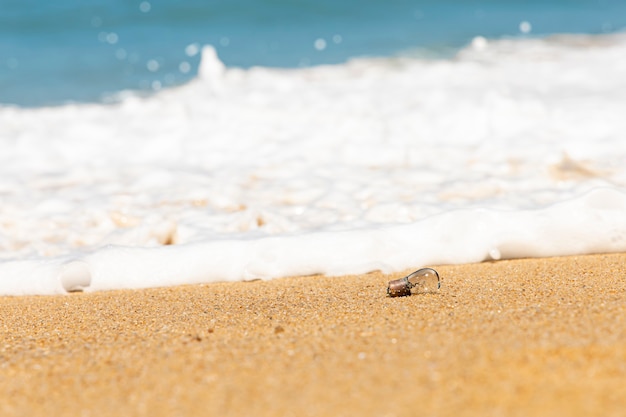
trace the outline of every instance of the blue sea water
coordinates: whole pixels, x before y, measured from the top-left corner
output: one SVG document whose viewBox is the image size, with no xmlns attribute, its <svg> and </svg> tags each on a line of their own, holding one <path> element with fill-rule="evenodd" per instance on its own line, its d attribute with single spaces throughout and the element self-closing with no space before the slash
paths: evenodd
<svg viewBox="0 0 626 417">
<path fill-rule="evenodd" d="M 614 0 L 290 0 L 54 0 L 0 0 L 0 103 L 28 106 L 54 105 L 70 101 L 99 101 L 121 90 L 152 91 L 183 83 L 194 77 L 200 58 L 199 50 L 202 44 L 213 44 L 225 65 L 246 68 L 254 66 L 292 67 L 340 63 L 357 56 L 386 56 L 413 51 L 429 56 L 450 55 L 477 36 L 491 38 L 547 35 L 557 33 L 603 33 L 621 31 L 626 25 L 626 2 Z"/>
</svg>

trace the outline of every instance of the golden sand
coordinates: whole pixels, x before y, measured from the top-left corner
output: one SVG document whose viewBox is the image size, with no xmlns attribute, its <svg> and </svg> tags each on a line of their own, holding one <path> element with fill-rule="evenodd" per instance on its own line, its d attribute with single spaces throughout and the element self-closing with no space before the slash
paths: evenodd
<svg viewBox="0 0 626 417">
<path fill-rule="evenodd" d="M 389 299 L 385 292 L 388 281 L 401 275 L 386 276 L 379 273 L 338 278 L 304 277 L 263 281 L 213 284 L 156 289 L 40 297 L 0 297 L 0 416 L 411 416 L 550 416 L 625 415 L 626 411 L 626 254 L 504 261 L 437 268 L 442 278 L 441 293 Z"/>
</svg>

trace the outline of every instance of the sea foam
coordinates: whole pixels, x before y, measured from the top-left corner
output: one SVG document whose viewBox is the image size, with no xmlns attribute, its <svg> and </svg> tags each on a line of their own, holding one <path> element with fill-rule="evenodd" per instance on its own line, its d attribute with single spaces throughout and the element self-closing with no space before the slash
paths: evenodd
<svg viewBox="0 0 626 417">
<path fill-rule="evenodd" d="M 434 264 L 474 262 L 496 259 L 626 251 L 626 149 L 623 135 L 626 130 L 626 37 L 617 35 L 602 37 L 579 36 L 475 42 L 452 60 L 427 60 L 405 57 L 360 59 L 340 65 L 297 69 L 254 68 L 246 70 L 224 67 L 211 47 L 205 46 L 198 78 L 183 86 L 140 97 L 127 92 L 108 104 L 76 104 L 34 109 L 0 106 L 0 294 L 44 294 L 315 274 L 337 275 L 381 270 L 388 272 Z"/>
</svg>

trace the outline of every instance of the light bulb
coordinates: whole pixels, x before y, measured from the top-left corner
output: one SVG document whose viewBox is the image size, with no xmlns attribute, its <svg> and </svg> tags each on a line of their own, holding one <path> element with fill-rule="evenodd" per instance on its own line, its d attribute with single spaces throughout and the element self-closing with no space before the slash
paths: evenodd
<svg viewBox="0 0 626 417">
<path fill-rule="evenodd" d="M 401 279 L 393 280 L 389 282 L 387 292 L 390 297 L 395 297 L 406 296 L 419 293 L 430 293 L 437 292 L 440 288 L 440 281 L 439 274 L 433 268 L 422 268 Z"/>
</svg>

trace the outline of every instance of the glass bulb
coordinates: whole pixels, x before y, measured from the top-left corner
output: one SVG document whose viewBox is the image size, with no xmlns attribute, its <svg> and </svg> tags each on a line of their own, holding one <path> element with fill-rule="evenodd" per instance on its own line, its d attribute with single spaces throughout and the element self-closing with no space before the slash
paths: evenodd
<svg viewBox="0 0 626 417">
<path fill-rule="evenodd" d="M 390 297 L 406 296 L 419 293 L 432 293 L 437 292 L 440 288 L 440 278 L 438 272 L 431 268 L 423 268 L 414 272 L 403 278 L 390 281 L 388 287 L 387 292 Z"/>
</svg>

